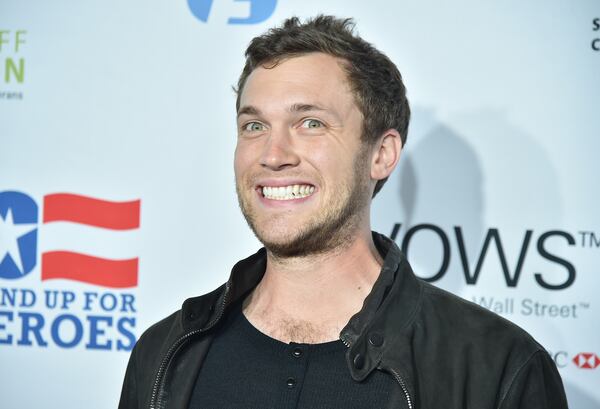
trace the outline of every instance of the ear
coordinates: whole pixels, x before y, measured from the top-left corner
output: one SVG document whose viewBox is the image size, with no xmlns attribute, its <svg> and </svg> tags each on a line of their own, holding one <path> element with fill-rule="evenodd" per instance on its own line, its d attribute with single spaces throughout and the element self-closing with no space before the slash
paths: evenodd
<svg viewBox="0 0 600 409">
<path fill-rule="evenodd" d="M 381 180 L 387 178 L 392 172 L 398 163 L 402 149 L 402 142 L 399 132 L 395 129 L 387 129 L 382 135 L 373 148 L 371 166 L 371 178 L 374 180 Z"/>
</svg>

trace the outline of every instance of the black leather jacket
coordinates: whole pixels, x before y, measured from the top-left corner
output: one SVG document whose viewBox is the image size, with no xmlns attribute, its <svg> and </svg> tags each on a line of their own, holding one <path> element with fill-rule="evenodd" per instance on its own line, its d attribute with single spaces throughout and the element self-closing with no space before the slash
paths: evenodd
<svg viewBox="0 0 600 409">
<path fill-rule="evenodd" d="M 340 334 L 340 338 L 348 347 L 346 358 L 351 376 L 357 381 L 363 380 L 374 370 L 384 371 L 395 379 L 398 386 L 389 397 L 388 408 L 433 409 L 467 408 L 478 409 L 494 408 L 503 409 L 513 408 L 542 409 L 567 408 L 563 386 L 555 365 L 544 349 L 525 332 L 510 322 L 484 309 L 418 279 L 395 243 L 374 232 L 376 246 L 385 259 L 381 273 L 360 312 L 354 315 Z M 187 409 L 196 378 L 212 339 L 211 330 L 227 312 L 229 305 L 247 295 L 260 282 L 266 266 L 266 251 L 262 249 L 254 255 L 236 264 L 227 283 L 208 294 L 186 300 L 181 310 L 154 325 L 144 333 L 132 351 L 124 382 L 119 409 Z"/>
</svg>

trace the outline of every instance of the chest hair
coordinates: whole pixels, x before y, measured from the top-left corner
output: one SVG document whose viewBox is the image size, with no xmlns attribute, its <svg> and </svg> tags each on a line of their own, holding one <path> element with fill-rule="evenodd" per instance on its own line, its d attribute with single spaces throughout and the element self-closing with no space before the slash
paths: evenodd
<svg viewBox="0 0 600 409">
<path fill-rule="evenodd" d="M 339 334 L 342 328 L 335 324 L 326 322 L 318 323 L 300 320 L 287 317 L 271 317 L 262 314 L 247 316 L 248 320 L 261 332 L 273 338 L 283 342 L 307 343 L 309 344 L 322 343 L 337 340 L 339 339 Z"/>
</svg>

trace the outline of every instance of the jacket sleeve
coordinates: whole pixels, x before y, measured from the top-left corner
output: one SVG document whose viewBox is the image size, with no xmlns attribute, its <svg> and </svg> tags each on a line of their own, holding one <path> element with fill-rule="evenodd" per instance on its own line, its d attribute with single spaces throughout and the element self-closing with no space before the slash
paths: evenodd
<svg viewBox="0 0 600 409">
<path fill-rule="evenodd" d="M 561 378 L 554 363 L 546 351 L 540 350 L 533 354 L 527 362 L 521 366 L 512 380 L 507 391 L 500 402 L 499 409 L 567 409 L 568 407 L 565 393 Z"/>
<path fill-rule="evenodd" d="M 123 383 L 119 404 L 118 409 L 139 409 L 137 385 L 136 354 L 137 349 L 135 346 L 130 356 Z"/>
</svg>

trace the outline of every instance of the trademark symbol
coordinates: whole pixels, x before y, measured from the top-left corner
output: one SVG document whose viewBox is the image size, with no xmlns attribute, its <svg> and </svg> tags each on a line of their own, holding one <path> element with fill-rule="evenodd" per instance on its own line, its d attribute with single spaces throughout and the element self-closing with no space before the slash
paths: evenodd
<svg viewBox="0 0 600 409">
<path fill-rule="evenodd" d="M 590 305 L 590 303 L 588 302 L 580 302 L 579 305 L 581 309 L 589 309 Z"/>
<path fill-rule="evenodd" d="M 586 248 L 599 248 L 600 246 L 600 236 L 591 231 L 579 231 L 580 241 L 580 243 L 581 247 Z"/>
</svg>

